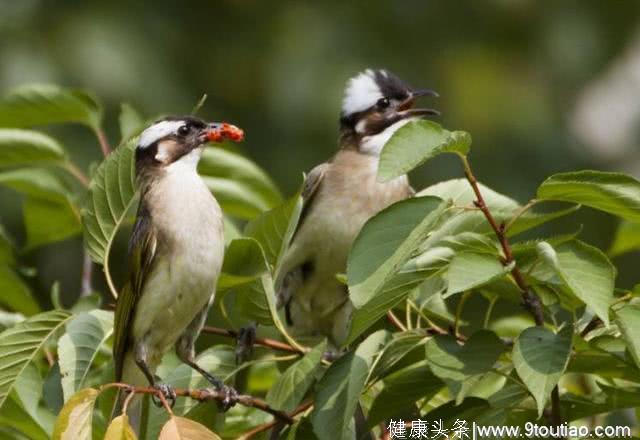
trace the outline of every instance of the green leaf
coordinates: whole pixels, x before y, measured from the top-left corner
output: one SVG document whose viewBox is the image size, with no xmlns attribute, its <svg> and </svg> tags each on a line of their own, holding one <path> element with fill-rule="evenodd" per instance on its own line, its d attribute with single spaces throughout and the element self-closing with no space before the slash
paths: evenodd
<svg viewBox="0 0 640 440">
<path fill-rule="evenodd" d="M 26 231 L 27 235 L 26 249 L 30 249 L 69 238 L 81 232 L 81 224 L 79 216 L 74 207 L 66 200 L 56 202 L 32 197 L 28 197 L 24 200 L 23 207 L 23 212 Z"/>
<path fill-rule="evenodd" d="M 409 413 L 420 399 L 431 399 L 445 384 L 431 372 L 427 362 L 423 361 L 404 368 L 391 374 L 384 379 L 384 388 L 375 398 L 368 415 L 367 425 L 371 427 L 384 420 Z"/>
<path fill-rule="evenodd" d="M 626 253 L 640 249 L 640 222 L 634 223 L 627 221 L 622 221 L 618 227 L 612 244 L 608 252 L 611 257 L 615 257 Z"/>
<path fill-rule="evenodd" d="M 415 349 L 425 344 L 428 338 L 421 331 L 408 331 L 406 332 L 397 332 L 392 335 L 392 339 L 384 348 L 379 357 L 375 360 L 374 365 L 370 374 L 370 378 L 380 378 L 386 376 L 393 367 L 397 364 L 407 355 Z"/>
<path fill-rule="evenodd" d="M 375 355 L 379 352 L 388 336 L 386 332 L 381 330 L 372 334 L 353 351 L 344 355 L 331 365 L 318 384 L 316 398 L 312 418 L 313 430 L 320 440 L 334 440 L 349 439 L 349 427 L 359 400 L 360 394 L 364 386 Z"/>
<path fill-rule="evenodd" d="M 303 202 L 300 191 L 298 193 L 280 205 L 267 212 L 263 213 L 255 219 L 248 223 L 244 231 L 246 236 L 253 238 L 259 242 L 263 249 L 267 260 L 272 267 L 278 268 L 285 251 L 288 246 L 295 231 L 302 210 Z"/>
<path fill-rule="evenodd" d="M 306 354 L 303 358 L 290 366 L 286 370 L 269 390 L 266 397 L 267 402 L 271 406 L 277 409 L 288 412 L 293 411 L 302 400 L 313 383 L 315 379 L 315 373 L 320 365 L 326 346 L 326 341 L 323 341 Z"/>
<path fill-rule="evenodd" d="M 234 239 L 230 242 L 225 252 L 222 270 L 217 287 L 220 292 L 241 285 L 251 282 L 255 280 L 266 271 L 267 267 L 263 251 L 259 243 L 255 239 L 242 237 Z"/>
<path fill-rule="evenodd" d="M 44 134 L 35 131 L 16 129 L 0 129 L 0 167 L 9 167 L 31 165 L 37 165 L 60 164 L 66 160 L 66 154 L 62 146 L 54 139 Z"/>
<path fill-rule="evenodd" d="M 439 124 L 426 120 L 411 121 L 394 133 L 381 152 L 378 170 L 378 177 L 380 181 L 386 181 L 405 174 L 433 157 L 445 152 L 466 155 L 471 144 L 471 138 L 468 133 L 460 131 L 451 132 L 442 128 Z"/>
<path fill-rule="evenodd" d="M 210 431 L 203 425 L 192 420 L 183 417 L 173 416 L 163 427 L 158 438 L 160 440 L 221 440 L 219 436 Z"/>
<path fill-rule="evenodd" d="M 31 416 L 19 402 L 16 396 L 13 393 L 7 400 L 0 413 L 0 438 L 14 440 L 15 438 L 33 440 L 49 440 L 52 434 L 46 430 L 38 423 Z M 11 433 L 5 436 L 1 436 L 4 427 L 10 428 Z M 18 433 L 22 433 L 24 437 L 18 435 Z"/>
<path fill-rule="evenodd" d="M 113 312 L 101 310 L 93 310 L 76 315 L 66 326 L 66 333 L 58 340 L 58 355 L 65 402 L 82 387 L 93 362 L 101 347 L 113 332 Z"/>
<path fill-rule="evenodd" d="M 67 311 L 54 310 L 36 315 L 0 333 L 0 409 L 15 385 L 17 379 L 30 362 L 34 360 L 39 351 L 45 343 L 71 316 Z"/>
<path fill-rule="evenodd" d="M 550 330 L 542 327 L 531 327 L 524 330 L 515 341 L 512 354 L 514 366 L 519 376 L 530 391 L 537 403 L 538 416 L 542 415 L 543 410 L 551 392 L 567 368 L 571 351 L 573 331 L 573 325 L 566 325 L 558 334 L 554 333 Z"/>
<path fill-rule="evenodd" d="M 98 390 L 90 388 L 81 390 L 77 393 L 65 404 L 57 418 L 52 438 L 55 440 L 72 439 L 77 440 L 92 440 L 92 415 L 96 400 L 99 394 Z"/>
<path fill-rule="evenodd" d="M 205 148 L 198 169 L 205 182 L 217 199 L 226 214 L 245 219 L 251 219 L 281 203 L 282 199 L 280 193 L 268 175 L 252 161 L 236 153 L 219 148 Z"/>
<path fill-rule="evenodd" d="M 639 368 L 640 368 L 640 341 L 638 336 L 640 335 L 640 305 L 636 304 L 628 304 L 623 307 L 615 311 L 616 322 L 623 336 L 630 353 Z"/>
<path fill-rule="evenodd" d="M 417 250 L 420 244 L 427 236 L 446 208 L 446 203 L 435 197 L 418 197 L 399 202 L 387 208 L 366 222 L 355 241 L 349 255 L 347 265 L 347 274 L 350 298 L 355 308 L 350 331 L 347 343 L 351 342 L 376 321 L 385 314 L 387 310 L 409 292 L 403 289 L 394 295 L 385 292 L 385 287 L 389 287 L 393 277 Z"/>
<path fill-rule="evenodd" d="M 10 267 L 4 264 L 0 264 L 0 291 L 2 294 L 0 297 L 0 303 L 10 309 L 28 316 L 32 315 L 40 311 L 40 307 L 33 297 L 29 288 L 14 270 Z"/>
<path fill-rule="evenodd" d="M 121 104 L 121 108 L 118 120 L 119 120 L 119 124 L 121 137 L 121 141 L 124 142 L 136 135 L 144 129 L 145 121 L 139 113 L 128 103 Z"/>
<path fill-rule="evenodd" d="M 606 326 L 609 322 L 608 310 L 614 295 L 614 283 L 616 275 L 616 270 L 605 255 L 598 249 L 577 240 L 575 240 L 558 245 L 555 249 L 546 242 L 538 243 L 538 250 L 540 254 L 550 266 L 554 268 L 558 275 L 571 291 L 576 296 L 592 309 L 595 314 L 602 319 Z"/>
<path fill-rule="evenodd" d="M 426 343 L 426 359 L 433 373 L 438 377 L 446 382 L 459 404 L 467 393 L 481 378 L 484 374 L 490 371 L 504 350 L 504 346 L 502 342 L 492 331 L 480 330 L 472 335 L 464 345 L 459 345 L 453 336 L 437 336 Z"/>
<path fill-rule="evenodd" d="M 79 90 L 62 88 L 54 85 L 32 84 L 13 89 L 5 98 L 0 101 L 0 127 L 26 127 L 56 123 L 74 122 L 84 124 L 95 130 L 99 127 L 102 116 L 102 111 L 100 106 L 93 97 L 86 92 Z"/>
<path fill-rule="evenodd" d="M 130 425 L 128 419 L 127 415 L 120 415 L 112 420 L 108 427 L 103 440 L 136 440 L 137 437 L 133 429 Z"/>
<path fill-rule="evenodd" d="M 509 272 L 513 268 L 513 264 L 504 267 L 495 255 L 466 252 L 462 252 L 456 254 L 451 261 L 447 272 L 448 286 L 445 297 L 481 286 L 502 277 Z"/>
<path fill-rule="evenodd" d="M 640 182 L 633 178 L 621 173 L 594 171 L 587 170 L 553 175 L 544 181 L 538 189 L 537 199 L 558 200 L 578 203 L 613 214 L 633 222 L 640 222 Z"/>
<path fill-rule="evenodd" d="M 114 150 L 98 167 L 90 183 L 88 195 L 82 213 L 86 246 L 92 258 L 96 262 L 105 266 L 105 272 L 109 272 L 109 256 L 115 236 L 133 202 L 136 189 L 134 166 L 134 149 L 138 139 L 131 139 Z"/>
</svg>

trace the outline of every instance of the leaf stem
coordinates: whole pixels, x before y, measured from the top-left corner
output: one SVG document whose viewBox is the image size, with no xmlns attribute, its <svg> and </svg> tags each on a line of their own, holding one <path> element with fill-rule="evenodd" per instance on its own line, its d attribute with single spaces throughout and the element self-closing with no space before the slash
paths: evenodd
<svg viewBox="0 0 640 440">
<path fill-rule="evenodd" d="M 387 313 L 387 317 L 390 322 L 399 330 L 405 332 L 403 331 L 407 331 L 407 329 L 393 312 L 393 311 L 389 310 Z"/>
<path fill-rule="evenodd" d="M 298 349 L 293 346 L 277 340 L 266 338 L 256 338 L 255 344 L 276 350 L 299 354 L 304 354 L 305 352 Z M 238 332 L 234 330 L 230 330 L 208 326 L 204 326 L 201 332 L 237 339 Z"/>
<path fill-rule="evenodd" d="M 531 208 L 540 201 L 532 198 L 528 203 L 521 207 L 507 223 L 504 228 L 506 234 L 516 221 Z"/>
<path fill-rule="evenodd" d="M 94 131 L 95 131 L 96 136 L 100 145 L 102 153 L 104 157 L 107 157 L 111 151 L 111 149 L 108 141 L 106 135 L 101 127 L 96 127 Z"/>
<path fill-rule="evenodd" d="M 90 180 L 86 174 L 74 163 L 70 161 L 66 161 L 61 167 L 68 172 L 79 182 L 85 187 L 89 187 Z"/>
</svg>

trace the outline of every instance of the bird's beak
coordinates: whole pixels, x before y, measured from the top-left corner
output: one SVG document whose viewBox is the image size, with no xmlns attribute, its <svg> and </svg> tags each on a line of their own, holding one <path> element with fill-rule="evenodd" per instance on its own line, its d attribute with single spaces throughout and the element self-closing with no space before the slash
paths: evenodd
<svg viewBox="0 0 640 440">
<path fill-rule="evenodd" d="M 413 108 L 416 98 L 423 97 L 439 97 L 438 93 L 429 89 L 419 89 L 411 92 L 411 96 L 404 101 L 399 107 L 399 113 L 403 118 L 434 116 L 439 116 L 440 112 L 434 109 L 420 108 Z"/>
<path fill-rule="evenodd" d="M 201 134 L 201 142 L 221 142 L 228 139 L 234 142 L 241 142 L 244 138 L 244 131 L 240 128 L 234 125 L 224 122 L 219 123 L 215 122 L 207 125 Z"/>
</svg>

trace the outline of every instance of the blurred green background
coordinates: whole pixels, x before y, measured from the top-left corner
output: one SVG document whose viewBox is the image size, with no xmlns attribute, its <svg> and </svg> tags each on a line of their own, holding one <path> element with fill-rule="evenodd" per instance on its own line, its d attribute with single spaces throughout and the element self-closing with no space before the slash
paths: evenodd
<svg viewBox="0 0 640 440">
<path fill-rule="evenodd" d="M 335 152 L 341 95 L 347 79 L 366 67 L 386 67 L 416 86 L 436 89 L 442 97 L 430 104 L 443 112 L 440 120 L 447 128 L 468 130 L 475 138 L 471 159 L 478 177 L 490 187 L 525 202 L 535 194 L 536 187 L 548 174 L 586 168 L 621 170 L 640 178 L 640 2 L 491 0 L 481 2 L 408 0 L 355 2 L 175 1 L 136 2 L 115 0 L 109 1 L 0 0 L 0 92 L 31 81 L 90 89 L 105 103 L 107 133 L 113 143 L 118 139 L 117 120 L 121 102 L 127 102 L 146 115 L 189 112 L 204 92 L 210 96 L 200 114 L 208 119 L 231 121 L 246 129 L 245 153 L 268 171 L 286 195 L 293 193 L 301 181 L 301 174 Z M 46 303 L 52 282 L 58 279 L 68 301 L 79 292 L 81 257 L 79 238 L 28 253 L 25 262 L 39 270 L 32 286 Z M 584 223 L 583 237 L 606 251 L 618 222 L 611 217 L 584 208 L 578 215 L 547 227 L 547 233 L 572 232 Z M 102 157 L 92 133 L 76 126 L 50 130 L 64 140 L 75 159 L 85 167 Z M 458 160 L 441 156 L 411 176 L 415 188 L 462 175 Z M 0 221 L 20 244 L 23 237 L 19 196 L 3 188 L 0 192 Z M 628 287 L 635 281 L 638 253 L 616 259 L 620 267 L 619 286 Z"/>
</svg>

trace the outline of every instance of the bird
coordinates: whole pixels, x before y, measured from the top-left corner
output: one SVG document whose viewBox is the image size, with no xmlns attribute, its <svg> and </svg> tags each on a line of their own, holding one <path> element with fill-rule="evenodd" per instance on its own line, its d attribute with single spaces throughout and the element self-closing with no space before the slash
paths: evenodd
<svg viewBox="0 0 640 440">
<path fill-rule="evenodd" d="M 384 145 L 399 128 L 412 121 L 439 114 L 434 109 L 414 108 L 415 99 L 425 96 L 438 97 L 437 93 L 431 90 L 414 89 L 390 71 L 382 69 L 367 69 L 348 80 L 344 93 L 339 122 L 338 152 L 329 161 L 316 166 L 306 176 L 302 190 L 303 205 L 298 224 L 282 260 L 279 278 L 276 282 L 278 305 L 285 309 L 285 319 L 294 336 L 310 340 L 326 338 L 332 347 L 337 349 L 346 341 L 353 309 L 349 299 L 347 286 L 340 282 L 336 275 L 345 272 L 348 255 L 352 243 L 367 220 L 393 203 L 411 197 L 414 193 L 405 174 L 383 184 L 377 180 L 379 156 Z"/>
<path fill-rule="evenodd" d="M 140 133 L 135 150 L 135 172 L 140 194 L 137 215 L 129 243 L 129 276 L 116 301 L 113 350 L 116 381 L 136 386 L 150 385 L 163 394 L 168 400 L 175 401 L 175 391 L 154 374 L 164 354 L 173 346 L 179 359 L 197 371 L 225 395 L 224 405 L 231 405 L 235 391 L 195 363 L 194 344 L 204 324 L 215 293 L 217 281 L 220 275 L 224 252 L 223 217 L 220 206 L 196 171 L 205 143 L 230 139 L 239 142 L 244 136 L 242 130 L 233 125 L 225 123 L 207 123 L 194 116 L 166 117 L 157 121 Z"/>
</svg>

